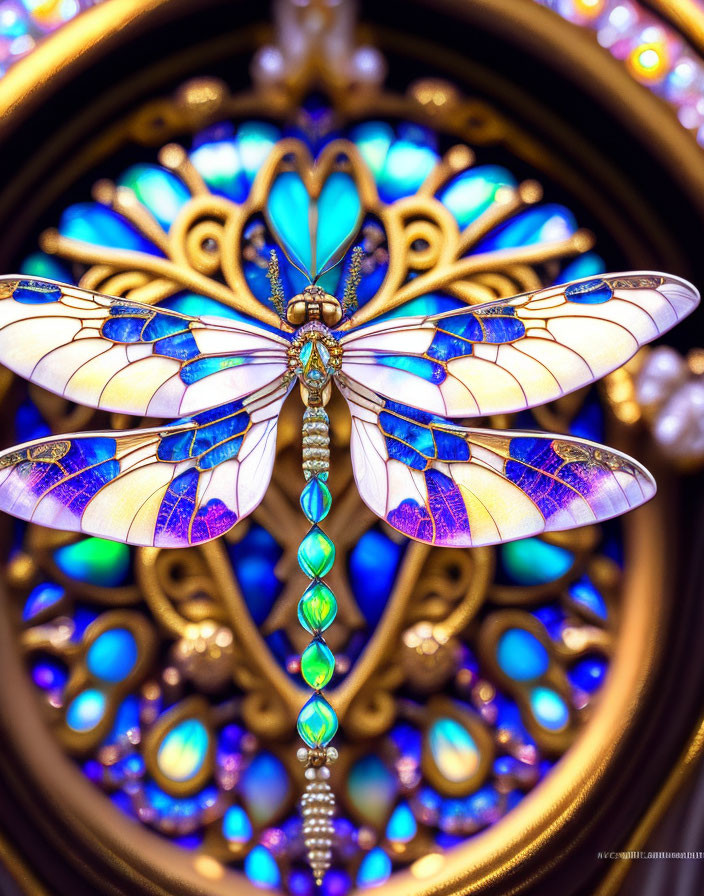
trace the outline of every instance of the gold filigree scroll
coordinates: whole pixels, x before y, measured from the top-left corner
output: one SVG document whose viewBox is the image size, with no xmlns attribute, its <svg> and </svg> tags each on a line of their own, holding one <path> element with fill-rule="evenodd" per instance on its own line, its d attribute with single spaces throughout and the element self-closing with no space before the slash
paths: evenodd
<svg viewBox="0 0 704 896">
<path fill-rule="evenodd" d="M 130 188 L 101 180 L 94 189 L 94 199 L 119 212 L 164 253 L 165 258 L 144 252 L 93 246 L 50 230 L 42 235 L 43 250 L 86 266 L 80 286 L 153 304 L 185 289 L 213 299 L 270 325 L 290 329 L 275 312 L 253 297 L 241 267 L 244 225 L 264 210 L 272 182 L 282 170 L 296 170 L 315 199 L 332 170 L 345 170 L 355 178 L 364 212 L 379 220 L 389 247 L 389 267 L 378 293 L 341 325 L 344 329 L 362 324 L 417 297 L 439 290 L 469 303 L 479 303 L 541 287 L 541 280 L 535 267 L 589 250 L 593 237 L 582 230 L 566 239 L 531 246 L 472 253 L 473 248 L 492 230 L 541 198 L 541 187 L 531 180 L 516 187 L 503 186 L 488 209 L 462 230 L 449 210 L 434 195 L 447 181 L 473 164 L 473 155 L 465 145 L 454 146 L 437 163 L 416 195 L 387 204 L 380 199 L 373 176 L 355 145 L 347 140 L 336 140 L 327 145 L 315 160 L 301 141 L 288 137 L 277 142 L 258 172 L 245 202 L 239 204 L 210 192 L 182 147 L 172 143 L 161 150 L 158 161 L 178 175 L 191 194 L 167 233 L 141 203 Z"/>
</svg>

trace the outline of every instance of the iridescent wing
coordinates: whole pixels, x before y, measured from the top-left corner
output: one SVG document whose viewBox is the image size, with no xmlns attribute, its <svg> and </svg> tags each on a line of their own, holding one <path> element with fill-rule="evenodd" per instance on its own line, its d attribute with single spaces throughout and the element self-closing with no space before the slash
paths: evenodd
<svg viewBox="0 0 704 896">
<path fill-rule="evenodd" d="M 700 295 L 692 285 L 676 277 L 655 273 L 626 273 L 581 280 L 474 307 L 426 317 L 396 318 L 355 330 L 343 336 L 343 374 L 352 385 L 359 384 L 394 401 L 412 401 L 415 407 L 448 417 L 482 416 L 525 409 L 557 398 L 598 379 L 626 362 L 641 346 L 666 332 L 696 307 Z"/>
<path fill-rule="evenodd" d="M 0 281 L 0 362 L 23 377 L 74 402 L 108 410 L 144 416 L 173 417 L 196 413 L 219 403 L 235 401 L 271 383 L 275 387 L 287 368 L 287 339 L 250 323 L 211 317 L 196 318 L 46 280 L 2 277 Z"/>
<path fill-rule="evenodd" d="M 364 389 L 352 389 L 341 386 L 352 415 L 351 453 L 355 478 L 362 498 L 371 510 L 403 534 L 420 541 L 442 546 L 465 547 L 493 544 L 546 532 L 583 526 L 617 516 L 649 500 L 656 490 L 651 474 L 631 458 L 591 442 L 545 433 L 505 432 L 460 427 L 443 418 L 381 398 Z"/>
<path fill-rule="evenodd" d="M 200 543 L 221 535 L 260 504 L 270 479 L 275 455 L 277 419 L 288 386 L 272 402 L 268 397 L 228 403 L 160 428 L 75 434 L 37 440 L 0 453 L 0 509 L 20 518 L 49 527 L 81 532 L 142 546 L 179 547 Z"/>
</svg>

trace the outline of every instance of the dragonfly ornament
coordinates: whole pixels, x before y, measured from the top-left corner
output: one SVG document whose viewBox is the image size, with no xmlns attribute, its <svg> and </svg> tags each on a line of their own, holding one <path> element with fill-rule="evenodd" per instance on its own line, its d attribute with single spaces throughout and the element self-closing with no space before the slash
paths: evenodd
<svg viewBox="0 0 704 896">
<path fill-rule="evenodd" d="M 302 676 L 314 692 L 299 713 L 298 730 L 306 746 L 298 751 L 308 782 L 302 802 L 304 840 L 317 882 L 331 864 L 334 800 L 328 781 L 337 717 L 322 692 L 333 676 L 335 662 L 322 634 L 334 619 L 337 601 L 323 579 L 334 563 L 335 547 L 319 525 L 330 511 L 328 402 L 334 385 L 346 399 L 352 419 L 351 456 L 358 492 L 372 511 L 405 536 L 434 545 L 469 548 L 595 523 L 631 510 L 655 495 L 654 478 L 637 461 L 599 444 L 563 435 L 464 427 L 454 419 L 522 411 L 579 389 L 612 371 L 691 312 L 700 300 L 696 288 L 677 277 L 651 272 L 612 273 L 430 316 L 393 317 L 356 325 L 354 312 L 364 255 L 356 242 L 366 213 L 353 177 L 343 170 L 330 171 L 316 190 L 294 171 L 285 170 L 273 179 L 263 213 L 276 245 L 268 267 L 272 306 L 279 312 L 279 329 L 247 319 L 190 316 L 40 278 L 0 277 L 0 362 L 21 376 L 76 403 L 110 411 L 174 421 L 136 430 L 79 433 L 40 439 L 0 452 L 0 509 L 34 523 L 144 546 L 180 548 L 219 537 L 256 508 L 267 490 L 275 458 L 277 421 L 283 402 L 298 381 L 304 406 L 302 427 L 304 485 L 300 505 L 311 527 L 299 547 L 299 565 L 311 581 L 299 603 L 299 619 L 313 638 L 301 657 Z M 287 300 L 279 260 L 295 271 L 303 290 Z M 334 270 L 344 272 L 334 296 L 325 289 Z"/>
</svg>

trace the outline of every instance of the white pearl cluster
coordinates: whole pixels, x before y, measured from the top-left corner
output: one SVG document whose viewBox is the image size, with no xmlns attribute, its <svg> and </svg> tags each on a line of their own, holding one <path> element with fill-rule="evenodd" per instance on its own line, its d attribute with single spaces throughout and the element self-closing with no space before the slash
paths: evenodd
<svg viewBox="0 0 704 896">
<path fill-rule="evenodd" d="M 331 867 L 334 836 L 333 818 L 335 811 L 335 798 L 329 783 L 330 771 L 326 764 L 317 765 L 309 764 L 305 771 L 307 784 L 300 803 L 301 814 L 303 819 L 303 837 L 309 864 L 317 884 L 321 883 L 326 871 Z M 337 751 L 330 747 L 325 753 L 323 763 L 332 762 L 337 756 Z M 297 755 L 301 761 L 311 762 L 312 753 L 302 748 Z"/>
</svg>

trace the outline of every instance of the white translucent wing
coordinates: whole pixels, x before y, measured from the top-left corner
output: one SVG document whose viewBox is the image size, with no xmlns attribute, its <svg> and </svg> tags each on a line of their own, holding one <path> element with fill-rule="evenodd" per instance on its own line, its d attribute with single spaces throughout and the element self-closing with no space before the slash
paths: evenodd
<svg viewBox="0 0 704 896">
<path fill-rule="evenodd" d="M 343 336 L 343 372 L 347 379 L 393 400 L 448 417 L 466 417 L 518 411 L 544 403 L 586 385 L 625 363 L 642 345 L 657 338 L 694 310 L 700 300 L 696 288 L 680 278 L 657 273 L 635 272 L 586 279 L 471 308 L 425 317 L 398 318 L 354 330 Z"/>
<path fill-rule="evenodd" d="M 25 378 L 72 401 L 97 408 L 143 416 L 174 417 L 197 412 L 227 401 L 235 401 L 280 378 L 286 369 L 288 341 L 281 336 L 248 323 L 218 318 L 196 318 L 46 280 L 0 277 L 0 362 Z"/>
<path fill-rule="evenodd" d="M 231 402 L 161 428 L 113 432 L 80 433 L 37 440 L 0 453 L 0 510 L 44 526 L 90 534 L 142 546 L 182 547 L 206 541 L 221 535 L 260 504 L 270 480 L 275 455 L 277 420 L 288 387 L 282 387 L 273 399 Z"/>
<path fill-rule="evenodd" d="M 451 421 L 374 395 L 367 390 L 341 387 L 352 414 L 351 454 L 355 479 L 362 498 L 371 510 L 403 534 L 418 541 L 449 547 L 468 547 L 493 544 L 547 532 L 583 526 L 617 516 L 649 500 L 655 494 L 655 484 L 648 471 L 631 458 L 595 443 L 552 434 L 471 429 L 454 425 Z"/>
</svg>

